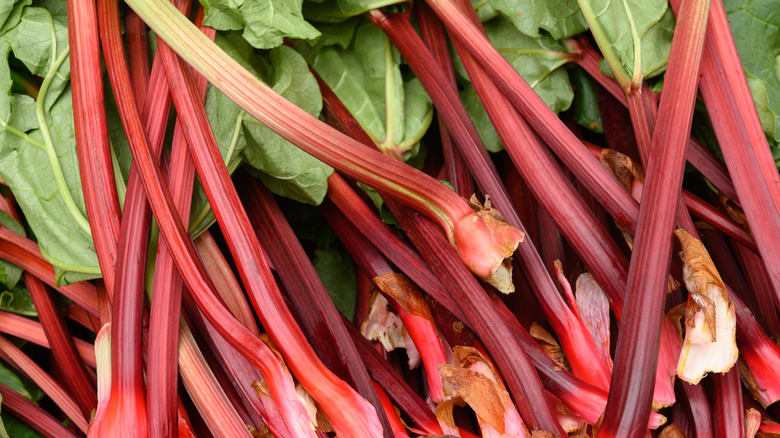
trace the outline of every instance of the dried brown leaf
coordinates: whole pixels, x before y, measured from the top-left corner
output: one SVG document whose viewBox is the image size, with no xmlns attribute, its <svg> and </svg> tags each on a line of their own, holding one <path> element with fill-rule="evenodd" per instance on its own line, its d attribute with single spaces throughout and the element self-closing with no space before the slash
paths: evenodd
<svg viewBox="0 0 780 438">
<path fill-rule="evenodd" d="M 379 290 L 395 299 L 402 308 L 411 314 L 425 319 L 429 321 L 434 322 L 430 309 L 423 295 L 415 284 L 409 278 L 402 274 L 398 273 L 387 273 L 373 278 L 373 282 Z"/>
<path fill-rule="evenodd" d="M 564 353 L 557 341 L 552 334 L 547 331 L 534 321 L 530 327 L 529 332 L 533 338 L 537 341 L 544 351 L 559 364 L 562 369 L 569 369 Z"/>
<path fill-rule="evenodd" d="M 658 438 L 686 438 L 685 434 L 683 433 L 681 429 L 674 424 L 670 424 L 664 428 L 660 433 Z"/>
<path fill-rule="evenodd" d="M 489 424 L 500 433 L 504 433 L 505 428 L 504 421 L 504 414 L 505 410 L 495 383 L 483 375 L 454 365 L 443 364 L 438 367 L 442 377 L 474 411 L 481 419 Z"/>
</svg>

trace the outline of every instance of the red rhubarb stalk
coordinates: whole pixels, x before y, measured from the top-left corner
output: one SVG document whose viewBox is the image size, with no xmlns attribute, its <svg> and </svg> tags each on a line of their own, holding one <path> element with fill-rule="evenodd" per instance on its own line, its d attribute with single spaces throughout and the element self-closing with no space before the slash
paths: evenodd
<svg viewBox="0 0 780 438">
<path fill-rule="evenodd" d="M 2 407 L 4 412 L 8 412 L 14 415 L 43 436 L 49 438 L 76 438 L 76 435 L 64 426 L 56 419 L 33 402 L 25 398 L 15 391 L 4 384 L 0 383 L 0 397 L 2 400 Z"/>
<path fill-rule="evenodd" d="M 79 166 L 86 209 L 101 272 L 109 290 L 109 296 L 113 295 L 114 279 L 121 214 L 114 177 L 104 102 L 103 83 L 96 8 L 94 0 L 75 0 L 67 2 L 67 10 L 73 102 L 74 125 Z"/>
<path fill-rule="evenodd" d="M 661 99 L 657 126 L 653 134 L 651 149 L 654 153 L 649 162 L 626 289 L 625 312 L 617 342 L 609 399 L 599 436 L 608 437 L 644 437 L 652 400 L 652 392 L 648 383 L 654 383 L 658 354 L 661 318 L 666 289 L 672 245 L 671 236 L 682 183 L 686 147 L 692 119 L 709 0 L 687 2 L 679 16 L 670 54 L 670 60 L 665 79 L 665 90 Z"/>
<path fill-rule="evenodd" d="M 24 317 L 10 313 L 0 311 L 0 332 L 16 337 L 48 349 L 50 349 L 50 345 L 43 329 L 40 323 Z M 96 364 L 93 345 L 79 338 L 74 338 L 74 342 L 79 355 L 85 363 L 85 364 L 94 369 Z"/>
</svg>

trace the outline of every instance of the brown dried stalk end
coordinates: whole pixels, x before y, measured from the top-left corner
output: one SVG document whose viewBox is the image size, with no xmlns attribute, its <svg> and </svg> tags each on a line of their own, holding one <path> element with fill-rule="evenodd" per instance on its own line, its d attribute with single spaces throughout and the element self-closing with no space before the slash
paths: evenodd
<svg viewBox="0 0 780 438">
<path fill-rule="evenodd" d="M 753 408 L 746 409 L 744 420 L 745 434 L 746 438 L 752 438 L 756 436 L 761 425 L 761 413 L 757 410 Z"/>
<path fill-rule="evenodd" d="M 532 322 L 529 331 L 530 335 L 538 342 L 541 347 L 558 365 L 562 370 L 570 370 L 566 361 L 566 359 L 562 349 L 552 334 L 550 333 L 535 322 Z"/>
<path fill-rule="evenodd" d="M 434 321 L 429 307 L 424 297 L 415 284 L 409 278 L 402 274 L 394 273 L 386 273 L 372 279 L 373 282 L 381 291 L 395 299 L 404 310 L 409 313 L 432 322 Z"/>
<path fill-rule="evenodd" d="M 681 243 L 682 249 L 681 256 L 684 263 L 683 272 L 685 284 L 690 293 L 685 316 L 685 337 L 677 368 L 678 377 L 692 384 L 696 384 L 709 372 L 725 373 L 735 364 L 738 357 L 738 350 L 736 344 L 736 320 L 734 304 L 730 301 L 724 284 L 703 244 L 698 240 L 682 230 L 676 230 L 675 234 Z"/>
<path fill-rule="evenodd" d="M 414 344 L 407 333 L 399 316 L 390 310 L 391 307 L 387 299 L 381 293 L 375 292 L 372 295 L 369 306 L 369 313 L 365 320 L 361 326 L 361 334 L 367 339 L 380 342 L 387 352 L 392 351 L 397 348 L 406 348 L 410 368 L 415 368 L 421 361 L 420 355 Z"/>
<path fill-rule="evenodd" d="M 474 410 L 484 434 L 488 437 L 488 431 L 492 432 L 494 436 L 525 436 L 527 431 L 506 389 L 498 378 L 493 364 L 477 350 L 470 347 L 455 347 L 453 351 L 457 365 L 443 364 L 438 367 L 446 388 L 451 391 L 450 395 L 455 398 L 460 398 Z"/>
<path fill-rule="evenodd" d="M 453 228 L 451 242 L 462 260 L 471 271 L 481 279 L 505 294 L 514 292 L 514 285 L 512 281 L 512 275 L 511 256 L 525 236 L 522 232 L 508 224 L 498 210 L 492 208 L 488 198 L 483 205 L 473 195 L 469 202 L 474 211 L 460 218 Z"/>
</svg>

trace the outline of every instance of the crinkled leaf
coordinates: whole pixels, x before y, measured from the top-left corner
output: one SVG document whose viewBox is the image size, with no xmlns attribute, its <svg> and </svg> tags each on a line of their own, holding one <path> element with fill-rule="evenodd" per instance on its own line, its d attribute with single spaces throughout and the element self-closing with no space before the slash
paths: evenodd
<svg viewBox="0 0 780 438">
<path fill-rule="evenodd" d="M 9 414 L 3 413 L 0 417 L 0 426 L 4 425 L 8 437 L 15 438 L 39 438 L 43 437 L 27 425 Z M 3 437 L 2 432 L 0 432 L 0 437 Z"/>
<path fill-rule="evenodd" d="M 405 154 L 404 159 L 414 154 L 418 143 L 432 121 L 433 109 L 430 99 L 417 79 L 404 80 L 401 74 L 400 55 L 380 29 L 368 23 L 359 25 L 349 48 L 326 47 L 319 51 L 307 53 L 308 59 L 317 72 L 331 88 L 364 129 L 380 147 L 393 153 Z"/>
<path fill-rule="evenodd" d="M 0 260 L 0 282 L 9 288 L 14 288 L 21 277 L 22 269 L 14 264 L 4 260 Z M 5 227 L 23 236 L 27 236 L 23 226 L 4 211 L 0 211 L 0 224 Z"/>
<path fill-rule="evenodd" d="M 500 16 L 485 23 L 484 26 L 489 38 L 495 47 L 554 112 L 561 112 L 569 108 L 574 97 L 573 89 L 566 72 L 561 68 L 567 61 L 564 53 L 566 49 L 561 45 L 546 38 L 531 38 L 516 30 L 510 22 Z M 464 82 L 461 97 L 487 149 L 494 152 L 502 150 L 503 146 L 476 94 L 473 87 L 468 81 L 468 77 L 458 57 L 454 57 L 455 70 Z"/>
<path fill-rule="evenodd" d="M 0 310 L 21 315 L 36 317 L 37 316 L 37 312 L 27 289 L 21 285 L 17 285 L 16 287 L 0 292 Z"/>
<path fill-rule="evenodd" d="M 265 49 L 273 48 L 282 44 L 284 38 L 313 39 L 319 37 L 319 32 L 302 18 L 302 0 L 201 0 L 205 10 L 204 24 L 220 30 L 243 30 L 243 37 L 256 48 Z"/>
<path fill-rule="evenodd" d="M 769 95 L 764 82 L 749 73 L 746 73 L 748 83 L 757 111 L 764 132 L 771 138 L 775 138 L 775 114 L 769 107 Z"/>
<path fill-rule="evenodd" d="M 99 269 L 91 235 L 79 226 L 73 213 L 66 206 L 63 195 L 69 192 L 81 216 L 85 216 L 74 134 L 72 104 L 69 85 L 69 64 L 67 57 L 57 70 L 48 92 L 44 97 L 45 128 L 49 131 L 65 182 L 61 192 L 44 148 L 44 139 L 35 110 L 35 102 L 29 96 L 9 95 L 11 84 L 8 57 L 11 51 L 33 74 L 46 75 L 53 64 L 51 53 L 56 40 L 57 57 L 68 48 L 67 29 L 59 20 L 53 20 L 50 14 L 42 8 L 29 7 L 24 10 L 18 26 L 5 33 L 0 42 L 0 85 L 0 100 L 0 122 L 5 125 L 0 134 L 0 173 L 5 178 L 37 239 L 43 254 L 54 265 L 59 283 L 70 283 L 98 276 Z"/>
<path fill-rule="evenodd" d="M 572 105 L 574 120 L 582 126 L 592 131 L 599 133 L 603 133 L 603 126 L 600 113 L 596 91 L 593 81 L 583 70 L 576 68 L 570 70 L 570 77 L 573 86 L 576 92 Z"/>
<path fill-rule="evenodd" d="M 558 40 L 576 35 L 587 30 L 587 25 L 579 9 L 577 2 L 572 0 L 550 0 L 546 1 L 530 0 L 490 0 L 490 4 L 505 17 L 522 33 L 533 38 L 541 37 L 540 29 L 549 32 L 554 39 Z"/>
<path fill-rule="evenodd" d="M 475 10 L 480 21 L 485 22 L 497 16 L 499 13 L 488 0 L 487 2 L 480 0 L 471 0 L 471 3 Z"/>
<path fill-rule="evenodd" d="M 334 170 L 296 147 L 253 119 L 247 117 L 243 127 L 246 146 L 243 152 L 247 162 L 254 168 L 258 170 L 256 174 L 273 193 L 317 206 L 323 200 L 327 190 L 327 179 Z M 318 116 L 322 107 L 322 101 L 318 86 L 303 57 L 291 48 L 284 46 L 271 50 L 270 55 L 273 72 L 270 82 L 274 90 L 313 116 Z"/>
<path fill-rule="evenodd" d="M 0 383 L 4 384 L 24 397 L 33 400 L 33 395 L 27 388 L 20 377 L 18 376 L 6 366 L 4 362 L 0 362 Z"/>
<path fill-rule="evenodd" d="M 17 26 L 21 18 L 22 13 L 25 7 L 31 4 L 33 0 L 14 1 L 4 0 L 0 6 L 0 35 L 4 34 L 7 31 Z"/>
<path fill-rule="evenodd" d="M 587 17 L 592 29 L 600 28 L 606 41 L 597 41 L 600 45 L 605 44 L 614 52 L 616 65 L 620 65 L 628 78 L 634 77 L 637 66 L 641 66 L 641 74 L 645 77 L 651 77 L 662 73 L 665 69 L 671 45 L 672 31 L 674 19 L 666 0 L 579 0 L 580 6 L 585 10 L 593 10 L 594 17 Z M 601 48 L 606 57 L 612 55 Z"/>
<path fill-rule="evenodd" d="M 751 75 L 763 83 L 768 95 L 768 109 L 774 113 L 774 126 L 771 131 L 767 131 L 776 141 L 780 139 L 774 136 L 780 132 L 780 15 L 777 3 L 773 0 L 724 0 L 729 20 L 744 68 Z"/>
<path fill-rule="evenodd" d="M 304 3 L 303 12 L 306 19 L 311 21 L 328 22 L 339 22 L 355 16 L 360 15 L 368 11 L 403 2 L 402 0 L 325 0 L 323 1 L 308 1 Z"/>
<path fill-rule="evenodd" d="M 355 301 L 357 293 L 357 284 L 353 270 L 351 260 L 346 252 L 334 246 L 324 249 L 319 249 L 315 251 L 315 256 L 312 262 L 315 270 L 337 308 L 344 316 L 350 320 L 353 318 L 355 309 Z"/>
</svg>

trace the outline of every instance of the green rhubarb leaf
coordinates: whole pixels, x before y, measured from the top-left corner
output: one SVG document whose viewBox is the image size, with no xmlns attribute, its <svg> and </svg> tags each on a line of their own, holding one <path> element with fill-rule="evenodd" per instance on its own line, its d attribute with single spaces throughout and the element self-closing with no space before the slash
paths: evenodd
<svg viewBox="0 0 780 438">
<path fill-rule="evenodd" d="M 627 88 L 635 76 L 640 79 L 660 75 L 665 69 L 671 45 L 674 19 L 666 0 L 578 0 L 581 9 L 602 52 L 613 70 L 619 67 L 620 71 L 613 72 L 623 87 Z"/>
<path fill-rule="evenodd" d="M 7 368 L 4 362 L 0 362 L 0 383 L 4 384 L 24 397 L 32 400 L 33 396 L 27 388 L 21 378 L 17 376 L 14 372 Z"/>
<path fill-rule="evenodd" d="M 317 249 L 312 263 L 317 273 L 337 308 L 345 317 L 351 320 L 353 318 L 355 309 L 355 301 L 357 294 L 357 283 L 353 270 L 351 260 L 347 252 L 343 249 L 334 245 L 324 249 Z"/>
<path fill-rule="evenodd" d="M 520 32 L 507 20 L 502 17 L 498 17 L 483 24 L 493 45 L 554 112 L 558 113 L 569 108 L 574 97 L 573 90 L 566 71 L 560 68 L 568 62 L 568 55 L 562 45 L 547 38 L 532 38 Z M 476 94 L 458 57 L 453 58 L 456 71 L 463 84 L 462 99 L 487 149 L 493 152 L 502 150 L 503 146 Z"/>
<path fill-rule="evenodd" d="M 244 151 L 245 160 L 259 172 L 255 173 L 273 193 L 317 206 L 323 200 L 327 190 L 327 179 L 334 170 L 293 145 L 254 119 L 247 117 L 243 127 L 247 145 Z M 313 116 L 318 116 L 322 108 L 322 99 L 315 79 L 308 69 L 308 65 L 302 56 L 289 47 L 284 46 L 271 50 L 270 57 L 273 72 L 269 83 L 275 91 Z"/>
<path fill-rule="evenodd" d="M 429 127 L 433 116 L 433 108 L 430 99 L 417 78 L 406 79 L 402 76 L 400 55 L 380 29 L 368 22 L 357 27 L 352 43 L 347 49 L 329 46 L 317 51 L 304 52 L 313 67 L 344 104 L 363 128 L 380 148 L 406 158 L 416 154 L 418 143 Z"/>
<path fill-rule="evenodd" d="M 769 123 L 764 124 L 769 114 L 765 111 L 760 115 L 767 134 L 771 136 L 775 141 L 780 141 L 780 77 L 780 16 L 777 3 L 773 0 L 724 0 L 729 20 L 743 65 L 749 75 L 763 83 L 767 101 L 766 109 L 773 113 L 773 126 L 769 130 Z M 756 93 L 757 88 L 755 82 L 751 86 L 757 106 L 762 107 L 763 93 Z"/>
<path fill-rule="evenodd" d="M 3 417 L 1 416 L 2 414 L 2 394 L 0 394 L 0 438 L 9 438 L 9 436 L 4 425 Z"/>
<path fill-rule="evenodd" d="M 21 315 L 35 317 L 37 316 L 37 312 L 27 289 L 18 284 L 16 287 L 0 292 L 0 310 Z"/>
<path fill-rule="evenodd" d="M 574 120 L 582 126 L 594 132 L 603 133 L 603 125 L 601 120 L 597 96 L 595 86 L 591 77 L 585 73 L 582 69 L 575 68 L 570 70 L 570 77 L 576 92 L 572 107 Z"/>
<path fill-rule="evenodd" d="M 9 288 L 14 288 L 21 277 L 23 270 L 16 265 L 4 260 L 0 260 L 0 283 Z M 0 211 L 0 225 L 10 229 L 12 231 L 23 236 L 27 236 L 23 226 L 4 211 Z"/>
<path fill-rule="evenodd" d="M 760 121 L 763 129 L 770 138 L 775 138 L 775 114 L 769 107 L 769 95 L 764 82 L 749 73 L 746 73 L 748 84 L 755 103 Z"/>
<path fill-rule="evenodd" d="M 302 17 L 302 0 L 201 0 L 205 13 L 204 24 L 220 30 L 238 30 L 243 31 L 243 36 L 252 46 L 262 49 L 267 49 L 277 47 L 283 43 L 284 38 L 307 39 L 316 39 L 320 33 Z"/>
<path fill-rule="evenodd" d="M 321 1 L 308 1 L 304 3 L 303 8 L 304 15 L 307 20 L 321 22 L 339 22 L 362 14 L 370 10 L 404 2 L 404 0 L 325 0 Z"/>
<path fill-rule="evenodd" d="M 11 189 L 25 216 L 43 254 L 55 267 L 58 283 L 65 284 L 99 276 L 99 268 L 85 212 L 74 135 L 72 102 L 70 94 L 67 29 L 60 20 L 54 20 L 47 10 L 35 7 L 28 7 L 23 10 L 19 23 L 0 37 L 0 104 L 0 173 Z M 12 95 L 9 59 L 11 53 L 31 73 L 44 78 L 37 102 L 27 95 Z"/>
<path fill-rule="evenodd" d="M 0 428 L 3 424 L 8 437 L 15 438 L 41 438 L 43 437 L 27 425 L 19 420 L 15 417 L 5 413 L 0 414 Z M 2 438 L 2 432 L 0 432 L 0 438 Z"/>
<path fill-rule="evenodd" d="M 541 37 L 540 29 L 548 32 L 554 39 L 558 40 L 576 35 L 587 30 L 587 25 L 580 11 L 576 1 L 570 0 L 550 0 L 546 1 L 530 0 L 489 0 L 490 4 L 506 18 L 522 33 L 533 38 Z"/>
</svg>

